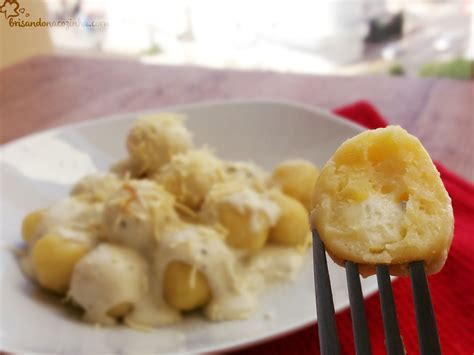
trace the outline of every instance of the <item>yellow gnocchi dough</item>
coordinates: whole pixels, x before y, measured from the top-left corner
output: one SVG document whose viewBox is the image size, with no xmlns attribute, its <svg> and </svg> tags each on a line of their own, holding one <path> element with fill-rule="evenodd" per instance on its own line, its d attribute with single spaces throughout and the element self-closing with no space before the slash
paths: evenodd
<svg viewBox="0 0 474 355">
<path fill-rule="evenodd" d="M 129 302 L 122 302 L 112 307 L 107 311 L 107 315 L 114 318 L 120 318 L 125 316 L 130 313 L 130 312 L 133 308 L 133 305 Z"/>
<path fill-rule="evenodd" d="M 267 240 L 270 226 L 268 219 L 264 213 L 260 211 L 239 211 L 239 209 L 229 204 L 223 204 L 218 207 L 219 220 L 222 225 L 227 229 L 228 233 L 226 240 L 226 243 L 233 247 L 246 250 L 250 252 L 256 252 L 264 246 Z"/>
<path fill-rule="evenodd" d="M 32 253 L 32 260 L 34 272 L 40 285 L 52 291 L 60 293 L 65 293 L 68 289 L 73 271 L 76 264 L 82 256 L 90 250 L 91 246 L 86 243 L 65 238 L 59 235 L 49 234 L 42 237 L 34 246 Z"/>
<path fill-rule="evenodd" d="M 275 225 L 271 228 L 269 237 L 271 241 L 290 246 L 303 245 L 307 239 L 309 231 L 309 222 L 308 213 L 304 206 L 297 200 L 282 193 L 277 192 L 273 194 L 272 199 L 277 204 L 280 209 L 280 215 Z"/>
<path fill-rule="evenodd" d="M 390 126 L 386 128 L 363 132 L 343 143 L 323 168 L 316 185 L 313 198 L 312 222 L 317 228 L 328 251 L 336 262 L 342 264 L 344 260 L 350 260 L 361 264 L 361 273 L 366 274 L 374 273 L 374 264 L 388 264 L 393 275 L 406 275 L 408 271 L 408 263 L 418 260 L 424 260 L 427 273 L 432 274 L 438 272 L 445 263 L 452 238 L 454 221 L 451 201 L 437 171 L 428 154 L 418 139 L 397 126 Z"/>
<path fill-rule="evenodd" d="M 318 170 L 311 162 L 304 160 L 288 160 L 278 165 L 274 170 L 270 178 L 270 184 L 273 186 L 279 187 L 284 193 L 300 201 L 305 207 L 309 211 L 311 207 L 311 198 L 314 187 L 319 174 Z"/>
<path fill-rule="evenodd" d="M 163 287 L 165 299 L 169 305 L 178 310 L 183 311 L 189 311 L 205 305 L 211 299 L 211 291 L 207 279 L 201 272 L 187 264 L 180 261 L 172 261 L 167 266 L 164 275 Z"/>
<path fill-rule="evenodd" d="M 36 233 L 43 217 L 43 210 L 37 210 L 28 214 L 24 219 L 22 223 L 22 237 L 25 242 L 29 244 Z"/>
<path fill-rule="evenodd" d="M 139 167 L 139 174 L 157 172 L 162 166 L 170 161 L 172 156 L 189 150 L 192 146 L 192 138 L 190 133 L 183 124 L 183 117 L 175 114 L 165 113 L 161 113 L 143 117 L 137 120 L 131 130 L 127 138 L 127 147 L 132 159 Z"/>
<path fill-rule="evenodd" d="M 249 187 L 244 185 L 240 182 L 233 181 L 228 183 L 216 184 L 211 190 L 206 198 L 201 210 L 201 217 L 205 223 L 221 224 L 227 231 L 226 243 L 233 247 L 246 250 L 249 252 L 254 253 L 261 249 L 267 241 L 270 227 L 274 225 L 278 217 L 279 211 L 278 206 L 267 196 L 259 193 Z"/>
</svg>

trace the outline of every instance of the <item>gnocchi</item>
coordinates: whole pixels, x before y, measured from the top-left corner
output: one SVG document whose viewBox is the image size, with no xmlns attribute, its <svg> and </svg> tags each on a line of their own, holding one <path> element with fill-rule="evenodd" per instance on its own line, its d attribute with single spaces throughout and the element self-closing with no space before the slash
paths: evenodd
<svg viewBox="0 0 474 355">
<path fill-rule="evenodd" d="M 301 202 L 282 193 L 277 192 L 273 194 L 272 199 L 278 206 L 280 210 L 280 214 L 276 224 L 270 229 L 270 240 L 274 241 L 280 244 L 291 246 L 303 245 L 307 240 L 309 232 L 309 219 L 307 211 Z"/>
<path fill-rule="evenodd" d="M 110 241 L 129 246 L 138 250 L 142 250 L 152 249 L 154 244 L 159 237 L 161 228 L 167 223 L 171 223 L 173 219 L 177 218 L 174 210 L 174 197 L 165 191 L 163 187 L 151 181 L 143 180 L 130 180 L 122 184 L 118 190 L 113 193 L 105 203 L 103 214 L 103 224 L 107 232 L 107 236 Z"/>
<path fill-rule="evenodd" d="M 311 209 L 311 204 L 312 192 L 316 183 L 319 173 L 318 169 L 311 162 L 299 159 L 301 160 L 288 160 L 278 165 L 274 170 L 270 178 L 270 185 L 278 187 L 286 194 L 300 201 L 305 206 L 308 211 Z"/>
<path fill-rule="evenodd" d="M 278 206 L 267 196 L 258 193 L 251 188 L 230 182 L 214 186 L 209 193 L 204 203 L 201 214 L 204 221 L 211 223 L 218 223 L 226 229 L 227 233 L 226 242 L 233 247 L 246 250 L 250 252 L 254 253 L 261 249 L 265 244 L 268 238 L 268 234 L 271 226 L 275 224 L 279 213 Z"/>
<path fill-rule="evenodd" d="M 164 289 L 165 298 L 169 305 L 180 311 L 189 311 L 201 307 L 207 303 L 211 296 L 210 288 L 206 278 L 200 271 L 185 263 L 178 261 L 172 261 L 167 266 L 164 275 L 163 287 Z"/>
<path fill-rule="evenodd" d="M 108 173 L 87 175 L 73 186 L 68 197 L 49 206 L 32 212 L 25 217 L 20 232 L 28 250 L 19 262 L 25 273 L 45 289 L 64 295 L 66 301 L 82 309 L 85 321 L 95 324 L 113 325 L 119 322 L 139 329 L 178 323 L 186 312 L 197 310 L 212 322 L 246 318 L 256 311 L 258 294 L 270 283 L 291 280 L 300 269 L 305 255 L 308 228 L 307 213 L 302 201 L 310 191 L 302 191 L 311 184 L 314 167 L 306 162 L 296 169 L 301 173 L 312 177 L 291 178 L 288 172 L 274 174 L 274 182 L 268 183 L 268 174 L 261 168 L 249 162 L 224 161 L 207 148 L 194 149 L 191 133 L 184 126 L 184 118 L 175 114 L 161 113 L 140 118 L 133 125 L 126 139 L 128 156 L 111 166 Z M 298 186 L 303 180 L 306 186 Z"/>
<path fill-rule="evenodd" d="M 39 226 L 43 217 L 43 211 L 41 210 L 37 210 L 30 213 L 26 216 L 22 222 L 22 236 L 23 240 L 29 244 L 30 244 L 36 232 L 39 228 Z"/>
<path fill-rule="evenodd" d="M 161 184 L 182 203 L 193 209 L 197 209 L 201 204 L 213 184 L 224 181 L 224 168 L 223 163 L 216 158 L 212 153 L 207 150 L 192 150 L 185 153 L 173 156 L 170 162 L 161 168 L 160 172 L 153 178 Z"/>
<path fill-rule="evenodd" d="M 363 132 L 342 144 L 323 168 L 314 190 L 313 223 L 317 228 L 328 251 L 339 264 L 348 259 L 361 264 L 361 272 L 366 275 L 374 273 L 376 264 L 388 264 L 392 274 L 404 275 L 408 273 L 407 264 L 412 261 L 421 260 L 425 261 L 427 273 L 437 273 L 445 262 L 453 234 L 453 213 L 450 199 L 444 187 L 439 175 L 428 154 L 418 139 L 397 126 L 390 126 L 386 128 Z"/>
<path fill-rule="evenodd" d="M 82 241 L 70 239 L 60 235 L 54 234 L 49 234 L 42 237 L 34 246 L 32 252 L 32 262 L 34 272 L 40 285 L 49 290 L 63 294 L 68 290 L 72 274 L 76 263 L 91 249 L 91 245 Z"/>
<path fill-rule="evenodd" d="M 131 158 L 138 167 L 139 175 L 157 172 L 162 166 L 170 161 L 173 155 L 186 152 L 193 147 L 192 137 L 183 124 L 183 117 L 175 114 L 163 113 L 143 117 L 137 120 L 131 130 L 127 138 L 127 147 Z"/>
<path fill-rule="evenodd" d="M 76 266 L 71 281 L 68 297 L 75 303 L 83 308 L 85 312 L 85 320 L 92 322 L 97 322 L 105 324 L 115 324 L 115 318 L 127 315 L 140 298 L 148 290 L 147 267 L 145 259 L 138 253 L 132 249 L 117 245 L 102 243 L 81 259 Z"/>
</svg>

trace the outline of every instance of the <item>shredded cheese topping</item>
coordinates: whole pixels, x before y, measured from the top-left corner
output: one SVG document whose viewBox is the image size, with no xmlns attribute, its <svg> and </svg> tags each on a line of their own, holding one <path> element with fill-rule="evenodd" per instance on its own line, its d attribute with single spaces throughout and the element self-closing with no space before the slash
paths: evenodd
<svg viewBox="0 0 474 355">
<path fill-rule="evenodd" d="M 31 262 L 31 253 L 36 242 L 49 232 L 65 238 L 90 243 L 92 249 L 75 264 L 66 298 L 66 302 L 72 302 L 83 308 L 85 320 L 95 324 L 112 325 L 119 319 L 132 328 L 143 330 L 175 323 L 182 319 L 182 314 L 167 303 L 164 296 L 163 281 L 169 262 L 180 261 L 190 266 L 189 289 L 197 287 L 202 274 L 211 291 L 212 297 L 201 309 L 209 320 L 218 321 L 248 317 L 257 307 L 257 296 L 265 288 L 265 283 L 293 278 L 301 266 L 308 243 L 294 247 L 266 245 L 256 254 L 231 247 L 228 242 L 229 231 L 219 219 L 219 208 L 223 205 L 230 206 L 240 213 L 249 215 L 250 231 L 261 231 L 264 224 L 267 229 L 277 224 L 281 209 L 270 199 L 271 191 L 266 185 L 266 173 L 254 164 L 242 162 L 227 162 L 220 159 L 209 149 L 192 149 L 191 135 L 184 126 L 182 117 L 169 114 L 158 114 L 137 120 L 126 141 L 130 156 L 111 167 L 110 173 L 90 175 L 80 180 L 71 191 L 71 196 L 42 211 L 40 221 L 30 229 L 34 231 L 32 239 L 28 238 L 29 250 L 21 256 L 23 268 L 30 278 L 36 278 Z M 121 309 L 124 314 L 111 315 L 111 309 Z"/>
</svg>

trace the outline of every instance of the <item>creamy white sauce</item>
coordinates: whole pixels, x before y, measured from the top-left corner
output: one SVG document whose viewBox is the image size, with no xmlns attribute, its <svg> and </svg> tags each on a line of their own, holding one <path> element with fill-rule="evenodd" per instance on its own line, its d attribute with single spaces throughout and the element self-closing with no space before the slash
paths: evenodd
<svg viewBox="0 0 474 355">
<path fill-rule="evenodd" d="M 252 211 L 251 216 L 251 230 L 256 233 L 262 229 L 263 222 L 257 212 L 263 212 L 268 217 L 271 227 L 275 224 L 280 214 L 280 210 L 277 204 L 273 202 L 270 198 L 261 195 L 249 188 L 245 188 L 245 189 L 235 192 L 224 197 L 222 201 L 230 204 L 236 208 L 239 212 L 244 213 L 249 210 Z"/>
<path fill-rule="evenodd" d="M 260 274 L 262 275 L 267 283 L 292 280 L 298 273 L 302 266 L 304 253 L 297 250 L 297 249 L 274 245 L 268 245 L 255 255 L 251 259 L 248 266 L 248 272 Z"/>
<path fill-rule="evenodd" d="M 152 182 L 132 180 L 108 197 L 104 208 L 104 203 L 87 203 L 83 200 L 72 197 L 59 202 L 46 210 L 38 233 L 52 232 L 72 240 L 97 242 L 102 223 L 107 224 L 108 237 L 104 240 L 110 239 L 111 227 L 120 228 L 115 219 L 126 219 L 128 231 L 115 240 L 118 244 L 101 243 L 85 256 L 76 264 L 67 298 L 84 308 L 84 319 L 89 322 L 108 325 L 115 324 L 116 320 L 106 312 L 122 303 L 132 304 L 132 309 L 124 318 L 125 324 L 138 329 L 169 325 L 181 321 L 183 315 L 165 302 L 162 285 L 165 271 L 171 261 L 180 261 L 190 265 L 205 276 L 211 290 L 212 298 L 202 309 L 204 316 L 213 321 L 219 321 L 246 318 L 255 312 L 258 305 L 258 296 L 268 284 L 292 279 L 301 268 L 304 255 L 295 249 L 281 246 L 268 245 L 251 257 L 240 250 L 230 248 L 225 242 L 225 235 L 210 226 L 187 224 L 177 219 L 168 220 L 157 230 L 153 224 L 172 210 L 172 200 L 166 199 L 169 194 Z M 229 193 L 221 194 L 222 200 L 242 212 L 250 210 L 258 217 L 261 211 L 273 225 L 280 214 L 278 206 L 265 195 L 246 187 L 233 190 Z M 34 271 L 31 265 L 31 260 L 28 256 L 20 259 L 21 266 L 26 275 L 34 279 Z M 146 242 L 137 246 L 140 235 L 149 235 Z M 251 223 L 253 228 L 258 230 L 261 222 L 256 218 Z M 118 216 L 124 209 L 126 205 L 127 211 L 126 216 Z M 107 217 L 114 210 L 117 215 Z"/>
<path fill-rule="evenodd" d="M 202 219 L 208 223 L 219 223 L 219 206 L 226 204 L 230 205 L 235 208 L 238 212 L 242 214 L 250 211 L 250 230 L 255 233 L 259 233 L 264 226 L 273 226 L 277 221 L 280 214 L 280 209 L 278 205 L 272 201 L 267 194 L 257 192 L 252 188 L 244 184 L 240 181 L 233 181 L 230 183 L 217 184 L 211 190 L 204 203 L 200 213 Z"/>
<path fill-rule="evenodd" d="M 70 197 L 60 201 L 43 211 L 41 220 L 34 233 L 29 244 L 32 246 L 42 237 L 46 234 L 57 234 L 69 239 L 81 241 L 94 241 L 99 238 L 103 237 L 102 222 L 101 217 L 103 205 L 99 203 L 88 203 L 80 200 L 74 197 Z"/>
<path fill-rule="evenodd" d="M 153 182 L 149 184 L 144 181 L 131 184 L 136 190 L 136 200 L 129 204 L 129 214 L 145 225 L 154 242 L 144 244 L 146 250 L 126 241 L 135 240 L 144 230 L 136 226 L 127 218 L 129 231 L 118 241 L 122 246 L 105 243 L 100 244 L 76 264 L 68 296 L 75 303 L 79 304 L 85 311 L 85 321 L 109 325 L 117 321 L 106 312 L 120 303 L 128 302 L 133 305 L 131 312 L 124 318 L 124 322 L 133 328 L 144 329 L 151 327 L 164 326 L 181 321 L 182 315 L 166 303 L 162 289 L 164 273 L 168 264 L 173 261 L 182 261 L 200 271 L 206 278 L 211 289 L 212 299 L 203 309 L 204 316 L 213 321 L 248 318 L 258 306 L 258 296 L 269 283 L 292 279 L 301 267 L 304 255 L 293 248 L 268 245 L 252 257 L 225 244 L 225 236 L 210 226 L 188 224 L 174 220 L 159 231 L 159 238 L 154 238 L 150 223 L 156 217 L 149 212 L 150 198 L 161 197 L 162 190 L 155 191 Z M 85 217 L 86 225 L 96 225 L 104 210 L 101 204 L 89 205 L 73 198 L 69 198 L 48 209 L 44 222 L 50 231 L 74 240 L 87 241 L 90 237 L 84 228 L 77 225 L 78 219 Z M 278 206 L 268 198 L 248 188 L 227 195 L 224 200 L 241 211 L 248 210 L 264 212 L 271 223 L 275 223 L 279 214 Z M 128 188 L 110 196 L 106 210 L 115 205 L 119 211 L 130 196 Z M 28 257 L 21 261 L 25 274 L 35 277 Z M 105 218 L 106 223 L 112 224 L 114 220 Z M 260 222 L 252 222 L 257 229 Z"/>
<path fill-rule="evenodd" d="M 169 230 L 162 238 L 156 254 L 154 267 L 158 289 L 157 297 L 163 298 L 163 292 L 160 286 L 163 284 L 164 273 L 169 262 L 174 261 L 181 261 L 194 267 L 205 275 L 211 289 L 212 299 L 204 309 L 205 315 L 212 320 L 220 320 L 241 318 L 253 312 L 256 305 L 255 298 L 250 295 L 245 287 L 245 278 L 237 272 L 237 259 L 230 249 L 226 245 L 221 234 L 208 227 L 200 226 L 184 226 L 176 230 Z"/>
<path fill-rule="evenodd" d="M 267 175 L 265 171 L 253 163 L 249 162 L 240 162 L 237 161 L 233 162 L 226 162 L 225 166 L 226 170 L 227 178 L 226 180 L 235 180 L 240 181 L 249 186 L 259 191 L 265 190 Z"/>
<path fill-rule="evenodd" d="M 80 199 L 94 203 L 95 202 L 103 202 L 113 193 L 120 188 L 121 184 L 122 184 L 120 180 L 115 174 L 107 173 L 96 173 L 98 174 L 85 175 L 72 189 L 70 195 L 75 196 Z"/>
<path fill-rule="evenodd" d="M 147 274 L 148 268 L 144 258 L 131 249 L 105 243 L 100 245 L 86 255 L 76 264 L 72 279 L 68 296 L 71 300 L 81 306 L 85 311 L 84 319 L 92 323 L 109 324 L 114 324 L 115 320 L 106 313 L 115 306 L 125 303 L 136 304 L 148 291 L 148 279 Z"/>
<path fill-rule="evenodd" d="M 183 319 L 180 312 L 167 305 L 161 297 L 155 297 L 156 293 L 151 291 L 146 294 L 136 302 L 132 311 L 125 319 L 125 323 L 133 327 L 140 328 L 164 326 L 177 323 Z"/>
<path fill-rule="evenodd" d="M 121 187 L 110 196 L 105 203 L 102 217 L 104 226 L 107 233 L 107 238 L 114 242 L 122 244 L 143 252 L 153 250 L 155 244 L 159 237 L 161 228 L 168 223 L 172 223 L 177 217 L 173 208 L 174 204 L 174 198 L 159 185 L 152 181 L 142 180 L 132 180 L 122 183 Z"/>
<path fill-rule="evenodd" d="M 87 176 L 75 185 L 69 197 L 44 210 L 41 219 L 29 244 L 29 254 L 20 258 L 20 265 L 25 274 L 34 279 L 35 275 L 31 263 L 31 251 L 36 241 L 47 233 L 54 233 L 64 238 L 94 244 L 92 250 L 80 259 L 75 265 L 67 298 L 84 309 L 86 321 L 98 324 L 116 324 L 116 319 L 108 314 L 111 309 L 124 303 L 132 306 L 123 319 L 124 323 L 139 330 L 181 322 L 182 313 L 167 304 L 164 296 L 163 283 L 165 271 L 170 262 L 180 261 L 191 266 L 195 276 L 198 271 L 204 275 L 211 291 L 210 301 L 202 308 L 203 315 L 213 321 L 247 318 L 258 308 L 258 296 L 270 283 L 292 280 L 302 266 L 305 253 L 293 248 L 267 244 L 263 249 L 252 255 L 230 247 L 225 241 L 226 230 L 218 224 L 218 204 L 224 203 L 232 206 L 241 213 L 250 213 L 250 230 L 257 233 L 276 224 L 281 210 L 269 197 L 270 192 L 265 185 L 265 172 L 252 164 L 236 162 L 222 162 L 204 150 L 182 154 L 192 147 L 191 136 L 178 118 L 162 115 L 139 120 L 127 139 L 131 157 L 117 167 L 118 175 L 108 174 Z M 194 196 L 199 194 L 198 203 L 186 206 L 196 215 L 193 222 L 204 221 L 213 225 L 188 224 L 177 214 L 175 197 L 166 191 L 164 187 L 149 179 L 135 180 L 129 177 L 158 174 L 159 167 L 166 163 L 161 174 L 175 166 L 185 184 L 182 190 Z"/>
</svg>

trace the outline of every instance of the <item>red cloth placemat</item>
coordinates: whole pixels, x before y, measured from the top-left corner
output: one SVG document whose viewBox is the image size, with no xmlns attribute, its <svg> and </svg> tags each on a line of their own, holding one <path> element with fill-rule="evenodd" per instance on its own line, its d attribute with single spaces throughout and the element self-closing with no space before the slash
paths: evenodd
<svg viewBox="0 0 474 355">
<path fill-rule="evenodd" d="M 447 262 L 441 272 L 428 278 L 436 316 L 443 354 L 474 354 L 474 185 L 455 175 L 438 163 L 436 164 L 447 190 L 452 199 L 455 221 L 455 234 Z M 242 350 L 238 354 L 261 354 L 265 355 L 286 354 L 319 354 L 317 324 L 276 340 Z M 413 302 L 409 278 L 400 278 L 393 282 L 393 288 L 401 334 L 408 354 L 419 354 Z M 377 128 L 386 126 L 387 122 L 369 102 L 360 101 L 335 110 L 337 114 L 369 128 Z M 373 354 L 385 354 L 383 327 L 378 294 L 374 294 L 365 301 Z M 337 322 L 342 354 L 353 354 L 354 350 L 350 310 L 337 314 Z"/>
</svg>

